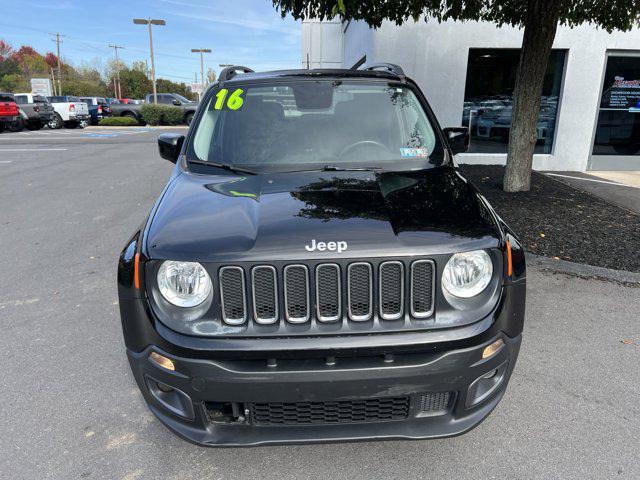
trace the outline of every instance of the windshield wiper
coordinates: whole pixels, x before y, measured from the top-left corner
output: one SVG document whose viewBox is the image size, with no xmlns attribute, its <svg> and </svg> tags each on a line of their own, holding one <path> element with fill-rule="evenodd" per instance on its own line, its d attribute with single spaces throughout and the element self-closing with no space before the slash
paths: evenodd
<svg viewBox="0 0 640 480">
<path fill-rule="evenodd" d="M 342 167 L 335 165 L 325 165 L 319 170 L 326 171 L 378 171 L 383 169 L 380 167 Z"/>
<path fill-rule="evenodd" d="M 240 167 L 236 167 L 228 164 L 218 163 L 208 161 L 196 160 L 186 160 L 190 163 L 201 165 L 203 165 L 220 168 L 235 173 L 247 174 L 252 175 L 257 175 L 258 173 L 252 170 Z"/>
</svg>

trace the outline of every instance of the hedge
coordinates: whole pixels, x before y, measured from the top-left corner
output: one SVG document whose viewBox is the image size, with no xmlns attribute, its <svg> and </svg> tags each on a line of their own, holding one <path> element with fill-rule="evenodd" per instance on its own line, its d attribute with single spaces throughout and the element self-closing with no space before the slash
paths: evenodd
<svg viewBox="0 0 640 480">
<path fill-rule="evenodd" d="M 146 104 L 141 107 L 140 112 L 143 119 L 148 125 L 176 125 L 183 122 L 183 110 L 177 107 L 151 104 Z"/>
<path fill-rule="evenodd" d="M 132 118 L 128 117 L 108 117 L 106 118 L 102 118 L 98 123 L 99 126 L 137 126 L 139 125 L 138 121 Z"/>
</svg>

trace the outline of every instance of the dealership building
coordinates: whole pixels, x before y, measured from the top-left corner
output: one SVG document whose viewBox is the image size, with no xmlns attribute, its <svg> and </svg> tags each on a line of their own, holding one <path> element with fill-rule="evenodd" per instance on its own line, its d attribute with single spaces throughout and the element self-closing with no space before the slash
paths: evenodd
<svg viewBox="0 0 640 480">
<path fill-rule="evenodd" d="M 468 152 L 457 157 L 459 163 L 493 164 L 505 162 L 513 99 L 513 94 L 523 30 L 481 22 L 444 22 L 430 21 L 407 22 L 402 27 L 386 21 L 378 30 L 370 29 L 364 22 L 304 21 L 302 27 L 302 64 L 304 68 L 348 68 L 366 55 L 368 65 L 384 62 L 397 64 L 418 83 L 428 99 L 442 126 L 470 126 L 472 143 Z M 559 27 L 546 73 L 537 128 L 537 141 L 534 157 L 534 169 L 545 170 L 583 171 L 594 170 L 640 170 L 640 29 L 636 28 L 629 32 L 608 32 L 587 25 L 574 28 Z"/>
</svg>

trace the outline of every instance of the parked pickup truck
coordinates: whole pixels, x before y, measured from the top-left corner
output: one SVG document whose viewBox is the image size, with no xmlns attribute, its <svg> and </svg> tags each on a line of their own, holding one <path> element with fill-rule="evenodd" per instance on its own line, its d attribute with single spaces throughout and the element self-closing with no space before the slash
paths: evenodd
<svg viewBox="0 0 640 480">
<path fill-rule="evenodd" d="M 97 125 L 102 118 L 110 117 L 112 114 L 111 108 L 104 97 L 80 97 L 80 100 L 88 105 L 91 118 L 91 125 Z"/>
<path fill-rule="evenodd" d="M 53 120 L 55 112 L 53 107 L 45 96 L 39 94 L 25 93 L 14 93 L 15 101 L 27 117 L 25 124 L 26 128 L 30 130 L 38 130 Z M 22 117 L 16 122 L 23 122 Z"/>
<path fill-rule="evenodd" d="M 183 122 L 189 126 L 199 104 L 190 100 L 178 94 L 172 93 L 157 93 L 157 104 L 178 107 L 183 110 Z M 143 104 L 136 104 L 129 103 L 125 104 L 112 104 L 111 106 L 113 115 L 130 117 L 142 122 L 142 117 L 140 111 Z M 145 104 L 154 104 L 153 94 L 147 94 L 145 100 Z"/>
<path fill-rule="evenodd" d="M 0 93 L 0 132 L 15 122 L 20 116 L 17 104 L 16 104 L 12 95 L 8 93 Z"/>
<path fill-rule="evenodd" d="M 48 98 L 55 110 L 54 120 L 50 123 L 50 128 L 61 128 L 63 125 L 67 128 L 74 128 L 78 126 L 84 127 L 88 124 L 90 119 L 89 110 L 87 104 L 81 101 L 79 97 L 73 96 L 49 96 Z"/>
</svg>

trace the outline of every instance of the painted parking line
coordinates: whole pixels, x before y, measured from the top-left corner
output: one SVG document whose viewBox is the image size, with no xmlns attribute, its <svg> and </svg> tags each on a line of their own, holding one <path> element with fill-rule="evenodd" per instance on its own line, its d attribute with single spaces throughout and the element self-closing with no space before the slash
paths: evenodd
<svg viewBox="0 0 640 480">
<path fill-rule="evenodd" d="M 11 163 L 14 161 L 0 160 L 1 165 L 2 164 L 6 164 Z"/>
<path fill-rule="evenodd" d="M 1 148 L 0 152 L 25 152 L 36 151 L 34 152 L 41 151 L 64 151 L 69 150 L 66 148 Z"/>
</svg>

